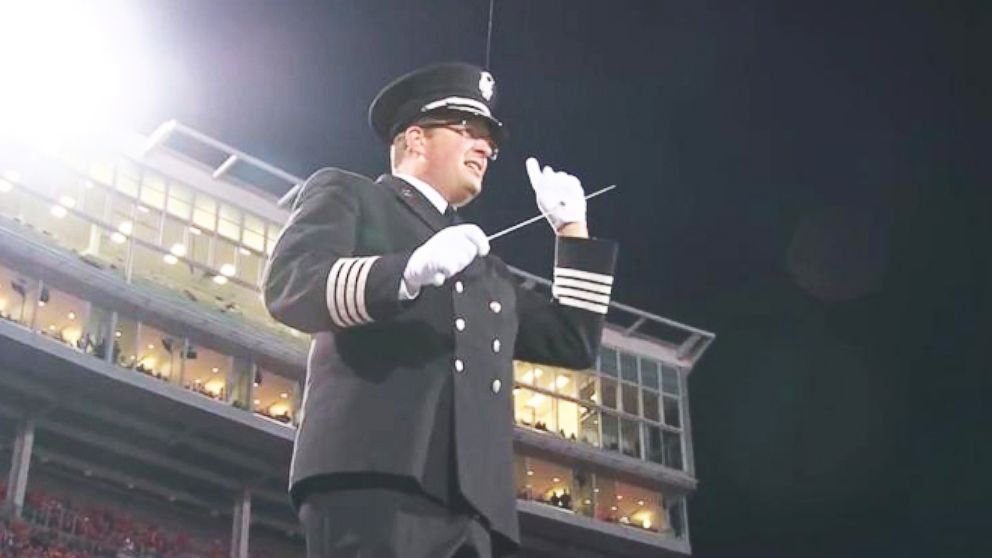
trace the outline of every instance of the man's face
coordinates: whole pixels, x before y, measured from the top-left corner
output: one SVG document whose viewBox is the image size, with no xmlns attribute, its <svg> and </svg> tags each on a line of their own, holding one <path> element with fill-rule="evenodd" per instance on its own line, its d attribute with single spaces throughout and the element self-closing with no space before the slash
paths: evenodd
<svg viewBox="0 0 992 558">
<path fill-rule="evenodd" d="M 488 122 L 482 119 L 468 119 L 456 121 L 423 122 L 419 125 L 425 131 L 424 152 L 426 166 L 424 173 L 432 185 L 440 191 L 451 204 L 458 206 L 466 204 L 481 193 L 483 180 L 490 159 L 495 153 L 495 143 L 492 139 Z"/>
</svg>

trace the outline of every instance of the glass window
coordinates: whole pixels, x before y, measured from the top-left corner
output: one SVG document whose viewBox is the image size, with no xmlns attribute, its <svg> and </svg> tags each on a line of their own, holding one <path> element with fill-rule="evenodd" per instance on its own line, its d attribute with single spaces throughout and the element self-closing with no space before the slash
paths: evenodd
<svg viewBox="0 0 992 558">
<path fill-rule="evenodd" d="M 87 215 L 100 222 L 105 223 L 110 220 L 107 213 L 110 200 L 110 191 L 105 187 L 96 185 L 91 181 L 87 181 L 84 190 L 82 203 L 79 208 Z"/>
<path fill-rule="evenodd" d="M 175 217 L 184 221 L 189 221 L 191 217 L 193 205 L 193 194 L 192 190 L 185 186 L 176 182 L 172 182 L 169 186 L 168 193 L 168 198 L 166 208 L 167 213 Z"/>
<path fill-rule="evenodd" d="M 254 215 L 246 213 L 244 219 L 243 244 L 247 247 L 259 253 L 264 253 L 265 249 L 265 222 L 261 219 Z"/>
<path fill-rule="evenodd" d="M 199 228 L 191 225 L 188 229 L 190 234 L 188 237 L 189 246 L 188 247 L 188 257 L 194 261 L 208 267 L 210 262 L 211 247 L 213 239 L 213 233 L 205 232 Z"/>
<path fill-rule="evenodd" d="M 244 248 L 238 248 L 236 270 L 236 277 L 245 282 L 254 286 L 259 284 L 262 268 L 264 264 L 264 260 L 256 254 Z"/>
<path fill-rule="evenodd" d="M 225 204 L 221 204 L 219 218 L 217 222 L 217 231 L 220 235 L 239 243 L 241 238 L 240 234 L 241 230 L 241 211 L 235 207 Z"/>
<path fill-rule="evenodd" d="M 87 260 L 117 271 L 118 274 L 123 275 L 126 265 L 130 239 L 124 234 L 116 230 L 98 227 L 94 229 L 96 237 L 91 248 L 86 255 Z"/>
<path fill-rule="evenodd" d="M 64 195 L 60 201 L 53 203 L 34 198 L 24 205 L 24 214 L 26 221 L 45 234 L 58 245 L 78 253 L 84 252 L 87 248 L 87 241 L 89 237 L 90 224 L 74 211 L 77 201 L 74 197 Z"/>
<path fill-rule="evenodd" d="M 266 249 L 266 254 L 271 255 L 281 230 L 281 226 L 279 225 L 270 223 L 267 228 Z"/>
<path fill-rule="evenodd" d="M 22 220 L 22 201 L 26 195 L 23 189 L 16 186 L 12 181 L 0 176 L 0 215 L 18 221 Z"/>
<path fill-rule="evenodd" d="M 661 430 L 658 426 L 645 425 L 646 452 L 645 459 L 659 464 L 663 464 L 663 452 Z"/>
<path fill-rule="evenodd" d="M 88 173 L 89 177 L 96 181 L 105 185 L 110 185 L 114 183 L 115 165 L 113 159 L 95 159 L 90 162 Z"/>
<path fill-rule="evenodd" d="M 259 295 L 258 286 L 254 282 L 247 286 L 231 282 L 219 285 L 216 281 L 220 278 L 215 278 L 215 280 L 207 284 L 209 288 L 213 293 L 213 299 L 216 303 L 219 310 L 226 313 L 232 313 L 268 327 L 273 327 L 275 323 L 266 310 Z"/>
<path fill-rule="evenodd" d="M 573 481 L 572 485 L 573 491 L 573 510 L 577 513 L 590 517 L 594 517 L 594 496 L 595 476 L 592 471 L 582 466 L 573 468 Z"/>
<path fill-rule="evenodd" d="M 635 385 L 625 383 L 621 383 L 621 394 L 623 410 L 625 412 L 634 415 L 640 415 L 639 402 L 639 388 Z"/>
<path fill-rule="evenodd" d="M 637 357 L 631 353 L 621 352 L 620 355 L 620 368 L 621 378 L 626 381 L 634 383 L 638 383 L 638 366 Z"/>
<path fill-rule="evenodd" d="M 569 468 L 544 460 L 529 457 L 527 461 L 528 469 L 526 473 L 530 481 L 524 486 L 534 500 L 565 509 L 573 510 L 573 474 Z"/>
<path fill-rule="evenodd" d="M 167 381 L 177 382 L 180 369 L 184 344 L 181 337 L 169 335 L 156 328 L 144 323 L 138 323 L 138 336 L 134 369 L 139 372 Z"/>
<path fill-rule="evenodd" d="M 35 293 L 38 281 L 28 278 L 0 265 L 0 318 L 25 325 L 30 325 L 34 307 Z"/>
<path fill-rule="evenodd" d="M 515 361 L 514 366 L 514 370 L 515 380 L 523 384 L 535 386 L 550 392 L 556 391 L 556 368 L 541 366 L 522 361 Z M 563 379 L 558 381 L 563 388 L 567 387 L 568 380 Z"/>
<path fill-rule="evenodd" d="M 557 407 L 557 433 L 561 436 L 572 441 L 576 441 L 578 436 L 580 407 L 579 404 L 563 399 L 556 399 L 555 403 Z"/>
<path fill-rule="evenodd" d="M 592 373 L 576 373 L 576 379 L 579 384 L 577 387 L 577 396 L 580 400 L 596 404 L 600 403 L 602 399 L 599 392 L 599 387 L 596 375 Z"/>
<path fill-rule="evenodd" d="M 196 194 L 193 216 L 193 224 L 204 231 L 214 231 L 216 226 L 216 220 L 217 204 L 215 200 L 202 194 Z"/>
<path fill-rule="evenodd" d="M 663 431 L 663 441 L 665 462 L 664 465 L 676 469 L 681 470 L 683 466 L 681 440 L 680 434 L 667 431 Z"/>
<path fill-rule="evenodd" d="M 118 317 L 114 334 L 112 361 L 119 366 L 126 368 L 133 368 L 137 362 L 138 325 L 136 320 L 126 316 L 119 315 Z"/>
<path fill-rule="evenodd" d="M 529 477 L 527 473 L 528 469 L 526 462 L 526 458 L 522 455 L 515 452 L 513 456 L 514 475 L 516 490 L 516 498 L 528 500 L 532 498 L 528 493 L 527 485 L 529 484 Z"/>
<path fill-rule="evenodd" d="M 99 359 L 105 359 L 107 355 L 112 312 L 89 303 L 87 315 L 79 345 L 80 350 Z"/>
<path fill-rule="evenodd" d="M 579 406 L 580 418 L 579 417 L 580 426 L 580 434 L 579 439 L 584 443 L 597 447 L 601 447 L 600 432 L 600 410 L 591 407 Z"/>
<path fill-rule="evenodd" d="M 252 385 L 253 381 L 253 366 L 249 360 L 235 357 L 232 362 L 232 367 L 227 380 L 228 390 L 230 394 L 229 399 L 233 406 L 243 409 L 250 409 Z"/>
<path fill-rule="evenodd" d="M 604 374 L 614 377 L 618 376 L 617 354 L 615 350 L 604 346 L 601 348 L 599 361 L 599 370 Z"/>
<path fill-rule="evenodd" d="M 639 435 L 639 423 L 635 421 L 626 419 L 621 419 L 620 428 L 621 452 L 629 457 L 641 458 L 641 447 Z"/>
<path fill-rule="evenodd" d="M 665 532 L 679 539 L 685 538 L 686 534 L 686 506 L 684 497 L 679 497 L 676 499 L 669 499 L 667 513 L 670 528 Z"/>
<path fill-rule="evenodd" d="M 657 362 L 643 357 L 640 362 L 642 384 L 646 387 L 655 390 L 659 390 L 659 380 L 658 376 L 659 372 L 659 366 Z"/>
<path fill-rule="evenodd" d="M 186 223 L 169 215 L 166 215 L 163 224 L 162 240 L 161 246 L 176 258 L 183 258 L 187 256 L 188 252 L 187 238 L 189 235 Z"/>
<path fill-rule="evenodd" d="M 128 198 L 118 193 L 111 194 L 110 205 L 110 224 L 121 234 L 129 238 L 133 232 L 133 216 L 136 204 Z"/>
<path fill-rule="evenodd" d="M 52 175 L 49 179 L 52 190 L 49 196 L 55 201 L 67 208 L 72 209 L 78 207 L 82 199 L 82 182 L 74 173 L 63 167 L 51 168 Z"/>
<path fill-rule="evenodd" d="M 86 302 L 70 295 L 44 285 L 38 296 L 35 324 L 35 330 L 44 335 L 76 348 L 82 336 L 82 328 L 86 318 Z"/>
<path fill-rule="evenodd" d="M 534 366 L 529 363 L 515 360 L 513 362 L 514 378 L 515 382 L 529 385 L 533 385 L 534 379 L 532 370 Z"/>
<path fill-rule="evenodd" d="M 257 369 L 253 384 L 253 410 L 258 413 L 281 422 L 288 423 L 292 421 L 296 413 L 297 389 L 297 383 L 294 381 L 266 370 Z"/>
<path fill-rule="evenodd" d="M 679 384 L 679 374 L 677 369 L 671 366 L 663 365 L 662 368 L 662 388 L 665 393 L 677 395 L 680 393 Z"/>
<path fill-rule="evenodd" d="M 582 374 L 571 370 L 562 368 L 553 368 L 550 372 L 554 377 L 554 392 L 573 398 L 578 398 L 576 378 Z"/>
<path fill-rule="evenodd" d="M 680 401 L 677 397 L 663 396 L 664 420 L 665 424 L 675 427 L 681 427 Z"/>
<path fill-rule="evenodd" d="M 169 253 L 165 253 L 159 248 L 151 248 L 135 243 L 132 253 L 133 261 L 133 278 L 136 282 L 149 281 L 178 290 L 186 289 L 188 285 L 193 283 L 189 266 L 178 263 L 178 259 Z"/>
<path fill-rule="evenodd" d="M 549 392 L 555 392 L 555 373 L 553 368 L 539 366 L 533 367 L 534 385 Z"/>
<path fill-rule="evenodd" d="M 552 398 L 544 394 L 528 389 L 519 387 L 514 389 L 514 401 L 515 419 L 518 424 L 545 431 L 554 430 L 555 426 L 553 411 L 553 402 Z"/>
<path fill-rule="evenodd" d="M 603 447 L 610 450 L 619 451 L 620 447 L 619 442 L 619 421 L 617 417 L 607 413 L 603 413 L 601 418 L 602 424 L 602 435 Z"/>
<path fill-rule="evenodd" d="M 657 422 L 660 422 L 659 405 L 659 396 L 653 392 L 645 390 L 642 390 L 643 411 L 643 415 L 646 419 Z"/>
<path fill-rule="evenodd" d="M 115 180 L 115 188 L 123 194 L 132 198 L 137 198 L 140 179 L 140 171 L 139 167 L 130 161 L 121 158 L 118 165 Z"/>
<path fill-rule="evenodd" d="M 138 205 L 134 215 L 133 236 L 146 242 L 153 244 L 158 245 L 160 241 L 159 234 L 162 212 L 156 209 L 150 208 L 144 205 Z"/>
<path fill-rule="evenodd" d="M 228 395 L 227 379 L 233 365 L 232 357 L 210 349 L 187 342 L 182 377 L 182 384 L 184 388 L 191 390 L 213 399 L 226 400 Z"/>
<path fill-rule="evenodd" d="M 212 267 L 220 272 L 220 274 L 226 277 L 234 277 L 237 273 L 237 249 L 235 244 L 219 237 L 215 237 L 214 248 L 214 257 Z"/>
<path fill-rule="evenodd" d="M 655 491 L 616 480 L 615 494 L 617 522 L 621 524 L 656 532 L 666 528 L 664 515 L 661 511 L 664 509 L 662 495 Z"/>
<path fill-rule="evenodd" d="M 595 480 L 594 494 L 595 516 L 598 520 L 607 522 L 616 523 L 619 517 L 619 508 L 617 499 L 615 481 L 611 478 L 601 474 L 597 474 Z"/>
<path fill-rule="evenodd" d="M 164 209 L 165 205 L 165 200 L 166 182 L 163 176 L 153 171 L 145 170 L 141 186 L 140 197 L 140 201 L 145 205 L 157 209 Z"/>
<path fill-rule="evenodd" d="M 602 394 L 603 399 L 602 404 L 604 406 L 613 409 L 617 409 L 617 381 L 605 377 L 601 378 Z"/>
</svg>

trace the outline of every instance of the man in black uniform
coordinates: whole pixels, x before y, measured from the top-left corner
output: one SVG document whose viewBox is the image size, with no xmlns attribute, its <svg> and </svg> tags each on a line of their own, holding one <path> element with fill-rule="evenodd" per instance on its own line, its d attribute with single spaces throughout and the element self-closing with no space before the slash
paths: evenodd
<svg viewBox="0 0 992 558">
<path fill-rule="evenodd" d="M 527 159 L 527 169 L 539 207 L 558 234 L 552 299 L 520 287 L 503 262 L 490 254 L 486 235 L 475 225 L 461 224 L 455 210 L 479 195 L 488 163 L 496 157 L 503 126 L 491 113 L 496 84 L 490 73 L 468 64 L 451 63 L 428 67 L 402 77 L 385 87 L 370 106 L 370 125 L 389 146 L 393 173 L 374 180 L 334 168 L 320 169 L 302 186 L 266 269 L 263 292 L 267 308 L 278 321 L 313 335 L 304 397 L 291 470 L 290 492 L 304 527 L 308 557 L 414 558 L 487 557 L 510 553 L 519 543 L 512 462 L 512 358 L 582 369 L 594 365 L 610 294 L 616 254 L 615 243 L 588 238 L 583 191 L 578 179 Z"/>
</svg>

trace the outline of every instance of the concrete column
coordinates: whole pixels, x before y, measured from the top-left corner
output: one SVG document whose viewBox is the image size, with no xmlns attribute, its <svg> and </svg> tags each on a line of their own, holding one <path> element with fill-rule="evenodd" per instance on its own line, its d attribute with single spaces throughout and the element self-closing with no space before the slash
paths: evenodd
<svg viewBox="0 0 992 558">
<path fill-rule="evenodd" d="M 13 448 L 10 468 L 7 485 L 8 489 L 6 499 L 3 503 L 3 511 L 20 519 L 24 503 L 33 445 L 35 429 L 34 420 L 29 418 L 22 421 L 18 426 Z"/>
<path fill-rule="evenodd" d="M 249 532 L 251 520 L 251 492 L 249 488 L 245 488 L 241 493 L 235 496 L 232 526 L 232 539 L 230 547 L 231 551 L 230 558 L 249 558 Z"/>
</svg>

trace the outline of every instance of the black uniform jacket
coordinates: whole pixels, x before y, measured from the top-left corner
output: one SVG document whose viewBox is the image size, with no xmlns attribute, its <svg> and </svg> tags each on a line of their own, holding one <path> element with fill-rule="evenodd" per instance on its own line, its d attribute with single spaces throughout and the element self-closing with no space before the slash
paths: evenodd
<svg viewBox="0 0 992 558">
<path fill-rule="evenodd" d="M 479 258 L 441 287 L 425 287 L 413 301 L 399 301 L 400 278 L 412 252 L 449 222 L 422 194 L 402 180 L 386 174 L 377 181 L 334 168 L 324 168 L 309 178 L 297 197 L 289 221 L 279 237 L 266 270 L 263 294 L 268 311 L 279 321 L 313 335 L 300 420 L 291 467 L 290 492 L 297 507 L 314 479 L 345 478 L 354 473 L 379 473 L 409 480 L 428 494 L 449 503 L 454 498 L 471 506 L 496 534 L 514 542 L 519 541 L 512 462 L 512 362 L 514 358 L 581 369 L 594 365 L 610 293 L 617 247 L 609 241 L 560 237 L 556 250 L 554 300 L 521 287 L 502 261 L 493 255 Z"/>
</svg>

